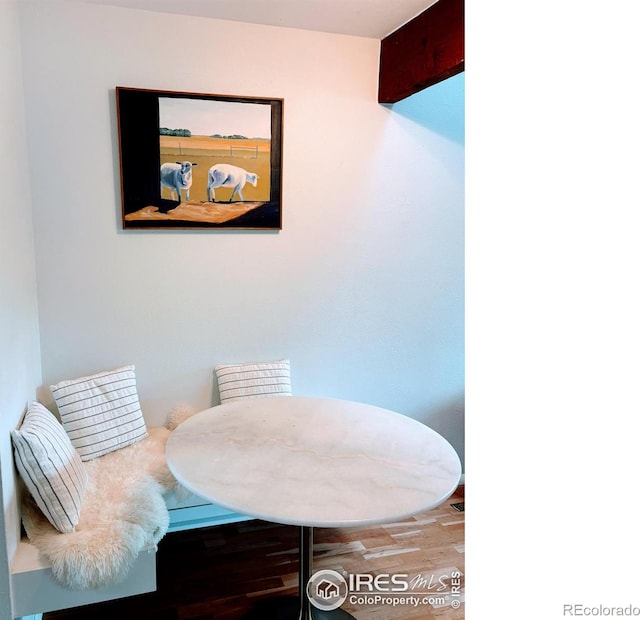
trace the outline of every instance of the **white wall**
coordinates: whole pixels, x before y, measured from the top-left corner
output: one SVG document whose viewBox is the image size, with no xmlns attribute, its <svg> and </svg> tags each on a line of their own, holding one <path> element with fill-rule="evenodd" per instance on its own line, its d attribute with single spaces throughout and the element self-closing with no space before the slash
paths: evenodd
<svg viewBox="0 0 640 620">
<path fill-rule="evenodd" d="M 0 124 L 2 131 L 0 142 L 0 165 L 5 179 L 0 200 L 0 329 L 0 485 L 3 509 L 0 515 L 0 618 L 11 618 L 9 595 L 8 572 L 9 558 L 13 557 L 19 536 L 16 491 L 9 430 L 17 425 L 28 400 L 34 398 L 36 388 L 41 382 L 33 238 L 23 105 L 18 11 L 16 2 L 0 2 Z"/>
<path fill-rule="evenodd" d="M 136 364 L 143 409 L 149 422 L 160 424 L 173 405 L 184 403 L 204 408 L 218 401 L 212 367 L 223 362 L 291 358 L 294 392 L 301 395 L 323 395 L 359 400 L 390 408 L 435 425 L 461 450 L 463 378 L 463 150 L 459 127 L 451 134 L 428 125 L 430 98 L 419 98 L 419 115 L 411 104 L 390 109 L 376 104 L 379 42 L 375 40 L 72 3 L 27 3 L 22 22 L 25 92 L 32 185 L 42 348 L 43 400 L 51 401 L 47 386 L 52 382 L 128 363 Z M 113 88 L 117 85 L 187 91 L 284 98 L 283 229 L 280 233 L 216 232 L 121 232 L 116 124 Z M 462 101 L 462 80 L 455 78 L 448 87 L 454 100 Z"/>
</svg>

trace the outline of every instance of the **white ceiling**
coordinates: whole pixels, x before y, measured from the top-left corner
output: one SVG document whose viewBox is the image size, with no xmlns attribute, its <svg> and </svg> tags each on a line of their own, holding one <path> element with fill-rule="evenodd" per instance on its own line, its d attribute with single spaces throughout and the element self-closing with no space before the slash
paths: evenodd
<svg viewBox="0 0 640 620">
<path fill-rule="evenodd" d="M 215 18 L 219 19 L 326 32 L 381 39 L 421 13 L 438 0 L 80 0 L 89 3 L 119 6 L 152 11 Z"/>
</svg>

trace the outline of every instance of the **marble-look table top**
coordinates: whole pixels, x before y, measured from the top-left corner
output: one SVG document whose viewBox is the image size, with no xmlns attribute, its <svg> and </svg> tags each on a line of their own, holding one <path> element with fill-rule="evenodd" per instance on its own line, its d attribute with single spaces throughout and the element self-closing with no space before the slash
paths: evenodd
<svg viewBox="0 0 640 620">
<path fill-rule="evenodd" d="M 403 415 L 370 405 L 336 399 L 284 396 L 241 400 L 208 409 L 184 421 L 172 434 L 167 444 L 167 460 L 172 473 L 183 486 L 211 502 L 239 513 L 278 523 L 317 527 L 337 527 L 385 523 L 434 508 L 450 496 L 460 481 L 461 465 L 457 454 L 446 440 L 424 424 Z"/>
</svg>

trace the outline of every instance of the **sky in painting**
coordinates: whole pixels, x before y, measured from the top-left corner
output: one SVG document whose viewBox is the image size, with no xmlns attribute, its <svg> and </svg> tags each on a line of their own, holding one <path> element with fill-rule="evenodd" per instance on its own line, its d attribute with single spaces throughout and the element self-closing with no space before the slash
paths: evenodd
<svg viewBox="0 0 640 620">
<path fill-rule="evenodd" d="M 241 135 L 251 138 L 262 138 L 271 139 L 271 108 L 269 104 L 248 103 L 182 98 L 159 97 L 159 109 L 160 127 L 165 127 L 171 129 L 188 129 L 192 135 Z"/>
</svg>

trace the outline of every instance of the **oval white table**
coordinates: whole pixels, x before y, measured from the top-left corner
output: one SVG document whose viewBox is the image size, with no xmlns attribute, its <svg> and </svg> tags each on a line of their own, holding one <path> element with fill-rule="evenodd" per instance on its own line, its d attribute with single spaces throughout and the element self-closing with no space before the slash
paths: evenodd
<svg viewBox="0 0 640 620">
<path fill-rule="evenodd" d="M 444 438 L 424 424 L 400 414 L 374 406 L 336 399 L 285 396 L 240 400 L 202 411 L 183 422 L 172 434 L 167 444 L 167 462 L 176 479 L 189 490 L 214 503 L 239 513 L 272 522 L 301 526 L 299 600 L 290 616 L 279 614 L 278 618 L 343 620 L 354 617 L 342 610 L 320 611 L 311 605 L 306 594 L 306 585 L 312 574 L 313 528 L 359 526 L 395 521 L 436 507 L 452 494 L 460 481 L 461 467 L 457 453 Z"/>
</svg>

